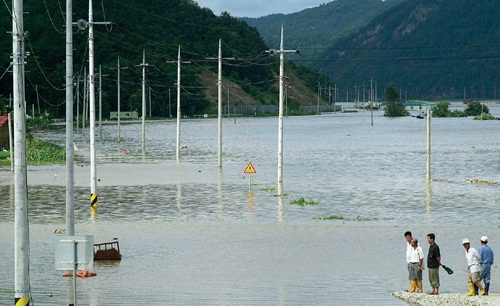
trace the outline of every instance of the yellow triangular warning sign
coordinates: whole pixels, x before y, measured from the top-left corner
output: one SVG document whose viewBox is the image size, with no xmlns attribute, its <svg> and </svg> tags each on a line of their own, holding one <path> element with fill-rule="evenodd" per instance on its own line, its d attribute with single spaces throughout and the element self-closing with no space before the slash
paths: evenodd
<svg viewBox="0 0 500 306">
<path fill-rule="evenodd" d="M 244 172 L 244 173 L 249 174 L 255 174 L 256 172 L 256 171 L 251 162 L 249 162 Z"/>
</svg>

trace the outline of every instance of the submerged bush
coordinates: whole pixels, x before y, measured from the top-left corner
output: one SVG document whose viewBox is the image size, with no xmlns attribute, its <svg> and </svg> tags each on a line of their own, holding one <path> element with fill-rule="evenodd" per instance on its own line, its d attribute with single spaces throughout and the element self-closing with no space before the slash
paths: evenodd
<svg viewBox="0 0 500 306">
<path fill-rule="evenodd" d="M 51 143 L 43 142 L 42 140 L 34 138 L 30 138 L 27 140 L 26 153 L 26 158 L 28 162 L 65 162 L 66 154 L 65 149 L 57 145 Z"/>
<path fill-rule="evenodd" d="M 308 201 L 305 200 L 304 197 L 299 198 L 301 199 L 291 201 L 290 204 L 293 205 L 305 206 L 306 205 L 317 205 L 318 203 L 312 200 Z"/>
</svg>

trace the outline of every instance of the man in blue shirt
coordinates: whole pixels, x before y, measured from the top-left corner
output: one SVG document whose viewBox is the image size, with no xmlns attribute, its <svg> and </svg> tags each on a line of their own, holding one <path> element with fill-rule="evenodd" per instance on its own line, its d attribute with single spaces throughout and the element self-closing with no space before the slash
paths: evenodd
<svg viewBox="0 0 500 306">
<path fill-rule="evenodd" d="M 480 253 L 482 263 L 480 275 L 480 280 L 484 280 L 485 288 L 484 295 L 488 295 L 490 284 L 491 270 L 491 266 L 494 262 L 494 255 L 492 249 L 487 245 L 488 241 L 487 236 L 482 236 L 480 240 L 482 245 L 479 250 L 479 255 Z"/>
</svg>

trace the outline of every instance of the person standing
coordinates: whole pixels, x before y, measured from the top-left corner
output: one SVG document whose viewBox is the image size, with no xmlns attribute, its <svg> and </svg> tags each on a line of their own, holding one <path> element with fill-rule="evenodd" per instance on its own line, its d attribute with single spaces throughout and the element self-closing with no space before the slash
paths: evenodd
<svg viewBox="0 0 500 306">
<path fill-rule="evenodd" d="M 488 295 L 490 284 L 491 270 L 491 266 L 494 262 L 494 254 L 491 248 L 487 245 L 488 241 L 487 236 L 482 236 L 480 240 L 482 245 L 479 250 L 479 254 L 482 262 L 480 276 L 480 281 L 483 280 L 485 285 L 484 288 L 484 295 Z"/>
<path fill-rule="evenodd" d="M 409 274 L 410 272 L 410 267 L 411 257 L 413 249 L 411 245 L 412 238 L 412 234 L 410 231 L 406 231 L 404 234 L 404 236 L 407 242 L 406 247 L 406 256 L 407 268 Z M 412 282 L 410 280 L 410 287 L 409 291 L 412 292 L 415 290 L 415 286 L 412 286 Z"/>
<path fill-rule="evenodd" d="M 439 293 L 440 282 L 439 277 L 439 267 L 441 264 L 441 256 L 439 246 L 435 242 L 435 234 L 430 232 L 427 236 L 427 240 L 430 246 L 427 258 L 427 264 L 430 286 L 431 284 L 432 290 L 428 293 L 434 295 L 438 295 Z"/>
<path fill-rule="evenodd" d="M 418 239 L 412 239 L 411 243 L 412 251 L 410 259 L 409 268 L 409 272 L 410 288 L 409 292 L 411 293 L 415 292 L 415 287 L 419 288 L 418 289 L 418 294 L 423 292 L 422 278 L 423 264 L 424 254 L 422 248 L 418 244 Z"/>
<path fill-rule="evenodd" d="M 481 258 L 478 251 L 474 248 L 470 246 L 470 241 L 466 238 L 462 239 L 462 243 L 466 251 L 466 256 L 468 268 L 468 280 L 469 292 L 466 296 L 475 296 L 476 294 L 474 288 L 475 284 L 481 291 L 484 296 L 485 291 L 480 281 L 481 262 Z"/>
</svg>

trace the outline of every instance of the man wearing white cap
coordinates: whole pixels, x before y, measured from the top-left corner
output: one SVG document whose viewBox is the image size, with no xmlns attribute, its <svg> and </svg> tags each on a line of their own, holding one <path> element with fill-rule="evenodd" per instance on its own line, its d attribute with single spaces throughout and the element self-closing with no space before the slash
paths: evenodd
<svg viewBox="0 0 500 306">
<path fill-rule="evenodd" d="M 476 295 L 474 291 L 474 285 L 476 285 L 481 291 L 484 296 L 485 291 L 481 284 L 480 280 L 481 262 L 481 257 L 476 249 L 470 246 L 470 241 L 465 237 L 462 241 L 463 246 L 466 250 L 466 256 L 468 267 L 468 280 L 469 292 L 466 296 L 474 296 Z"/>
<path fill-rule="evenodd" d="M 480 240 L 482 245 L 479 250 L 479 253 L 481 257 L 482 262 L 480 276 L 480 280 L 484 280 L 485 288 L 483 295 L 488 295 L 490 284 L 491 270 L 491 266 L 494 262 L 494 255 L 492 249 L 487 245 L 488 241 L 487 236 L 482 236 Z"/>
</svg>

